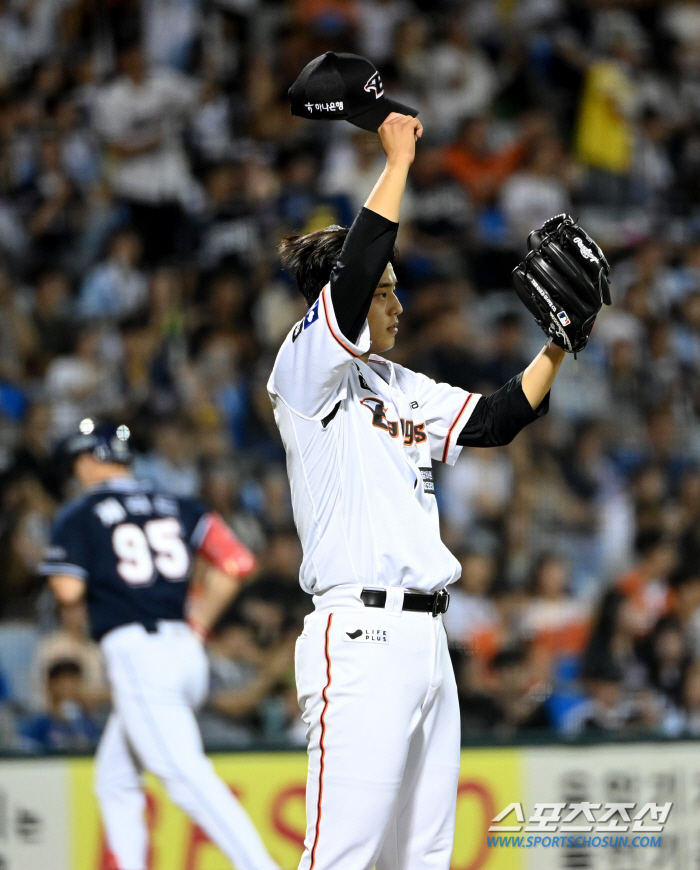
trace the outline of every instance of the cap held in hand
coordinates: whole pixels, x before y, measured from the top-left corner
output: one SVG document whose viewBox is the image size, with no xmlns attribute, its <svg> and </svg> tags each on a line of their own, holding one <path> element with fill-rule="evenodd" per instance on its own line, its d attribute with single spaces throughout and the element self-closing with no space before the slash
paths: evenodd
<svg viewBox="0 0 700 870">
<path fill-rule="evenodd" d="M 345 120 L 365 130 L 376 132 L 388 115 L 394 112 L 405 115 L 418 116 L 417 110 L 390 99 L 384 95 L 384 87 L 379 73 L 370 61 L 358 55 L 346 53 L 327 52 L 313 60 L 305 67 L 289 90 L 292 114 L 314 120 Z"/>
</svg>

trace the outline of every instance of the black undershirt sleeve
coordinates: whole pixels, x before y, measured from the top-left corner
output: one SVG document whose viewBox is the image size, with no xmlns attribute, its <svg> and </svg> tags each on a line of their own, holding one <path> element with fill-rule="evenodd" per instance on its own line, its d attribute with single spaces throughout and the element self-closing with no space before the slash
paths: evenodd
<svg viewBox="0 0 700 870">
<path fill-rule="evenodd" d="M 527 425 L 547 413 L 549 409 L 549 392 L 536 410 L 532 409 L 522 389 L 522 373 L 513 378 L 498 390 L 489 396 L 480 398 L 467 423 L 460 432 L 457 442 L 461 446 L 484 447 L 492 447 L 508 444 Z"/>
<path fill-rule="evenodd" d="M 368 313 L 375 290 L 387 265 L 392 257 L 399 225 L 363 207 L 353 222 L 330 280 L 330 292 L 339 328 L 345 337 L 352 343 L 357 342 Z"/>
</svg>

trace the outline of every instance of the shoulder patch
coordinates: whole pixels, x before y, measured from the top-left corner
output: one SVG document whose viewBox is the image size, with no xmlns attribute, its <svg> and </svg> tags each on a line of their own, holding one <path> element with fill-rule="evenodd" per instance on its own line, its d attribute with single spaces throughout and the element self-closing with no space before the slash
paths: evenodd
<svg viewBox="0 0 700 870">
<path fill-rule="evenodd" d="M 317 321 L 319 317 L 319 307 L 320 299 L 317 299 L 313 306 L 309 310 L 306 315 L 303 322 L 303 328 L 306 329 Z"/>
<path fill-rule="evenodd" d="M 292 343 L 294 343 L 297 339 L 303 330 L 305 321 L 303 320 L 296 324 L 292 332 Z"/>
</svg>

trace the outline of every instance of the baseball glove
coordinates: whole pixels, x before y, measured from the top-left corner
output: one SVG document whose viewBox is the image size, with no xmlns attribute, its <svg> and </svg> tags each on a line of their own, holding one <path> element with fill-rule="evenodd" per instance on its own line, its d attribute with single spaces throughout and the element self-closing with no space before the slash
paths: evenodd
<svg viewBox="0 0 700 870">
<path fill-rule="evenodd" d="M 586 346 L 597 315 L 603 304 L 611 305 L 609 282 L 610 267 L 600 248 L 570 216 L 562 214 L 547 220 L 541 228 L 530 233 L 528 240 L 529 253 L 512 273 L 513 288 L 547 336 L 565 351 L 576 354 Z"/>
</svg>

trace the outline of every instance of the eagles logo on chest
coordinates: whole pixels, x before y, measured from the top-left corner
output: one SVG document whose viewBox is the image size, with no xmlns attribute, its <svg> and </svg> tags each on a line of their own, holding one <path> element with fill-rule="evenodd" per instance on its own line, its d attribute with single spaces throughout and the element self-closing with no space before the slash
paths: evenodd
<svg viewBox="0 0 700 870">
<path fill-rule="evenodd" d="M 403 445 L 407 447 L 425 442 L 428 438 L 425 429 L 425 423 L 414 424 L 412 419 L 401 418 L 397 421 L 388 420 L 386 414 L 387 409 L 380 398 L 376 397 L 361 399 L 361 404 L 369 410 L 372 415 L 372 425 L 376 428 L 386 432 L 391 438 L 398 438 L 400 432 L 403 439 Z"/>
</svg>

